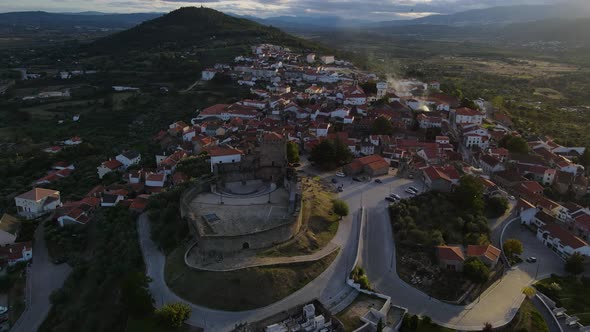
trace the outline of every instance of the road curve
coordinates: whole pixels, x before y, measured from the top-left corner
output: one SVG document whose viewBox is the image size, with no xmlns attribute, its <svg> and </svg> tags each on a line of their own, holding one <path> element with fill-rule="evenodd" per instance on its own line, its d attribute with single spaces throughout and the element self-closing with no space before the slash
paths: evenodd
<svg viewBox="0 0 590 332">
<path fill-rule="evenodd" d="M 257 321 L 293 307 L 316 299 L 327 300 L 337 295 L 344 287 L 348 287 L 345 282 L 355 249 L 354 240 L 349 240 L 351 227 L 356 224 L 356 213 L 342 220 L 337 233 L 333 240 L 337 244 L 342 248 L 333 263 L 322 274 L 302 288 L 284 299 L 265 307 L 248 311 L 232 312 L 211 309 L 191 303 L 181 298 L 168 288 L 164 277 L 165 257 L 157 248 L 155 244 L 150 238 L 150 228 L 148 216 L 145 212 L 138 219 L 138 229 L 140 244 L 146 265 L 146 273 L 152 280 L 149 287 L 157 306 L 173 302 L 183 302 L 189 305 L 192 311 L 188 323 L 192 325 L 202 327 L 207 331 L 229 331 L 234 328 L 236 324 Z"/>
</svg>

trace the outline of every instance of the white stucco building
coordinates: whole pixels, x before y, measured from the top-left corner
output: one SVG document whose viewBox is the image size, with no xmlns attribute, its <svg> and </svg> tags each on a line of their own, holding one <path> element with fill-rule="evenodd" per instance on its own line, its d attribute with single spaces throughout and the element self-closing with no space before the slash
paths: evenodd
<svg viewBox="0 0 590 332">
<path fill-rule="evenodd" d="M 35 188 L 14 198 L 17 209 L 19 215 L 31 219 L 53 211 L 61 205 L 61 201 L 60 192 L 55 190 L 42 188 Z"/>
<path fill-rule="evenodd" d="M 243 153 L 242 151 L 234 148 L 228 147 L 215 147 L 208 151 L 211 158 L 210 162 L 211 164 L 211 172 L 213 172 L 215 165 L 222 164 L 232 163 L 236 163 L 240 162 L 242 157 Z"/>
</svg>

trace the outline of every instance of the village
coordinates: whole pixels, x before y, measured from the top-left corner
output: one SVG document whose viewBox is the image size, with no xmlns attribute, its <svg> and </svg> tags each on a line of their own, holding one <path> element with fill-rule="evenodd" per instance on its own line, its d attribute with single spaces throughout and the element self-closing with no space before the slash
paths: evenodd
<svg viewBox="0 0 590 332">
<path fill-rule="evenodd" d="M 125 150 L 96 165 L 96 177 L 116 179 L 113 184 L 97 186 L 79 200 L 63 202 L 59 191 L 51 189 L 52 185 L 76 171 L 76 163 L 57 162 L 46 175 L 33 182 L 33 189 L 14 197 L 18 217 L 29 219 L 48 217 L 60 226 L 89 224 L 99 209 L 122 206 L 138 216 L 145 211 L 151 197 L 191 181 L 191 177 L 176 168 L 182 160 L 195 156 L 205 159 L 212 176 L 239 167 L 242 172 L 250 171 L 244 165 L 273 168 L 314 169 L 316 174 L 329 174 L 335 193 L 350 182 L 380 182 L 381 177 L 391 174 L 418 183 L 406 191 L 408 199 L 427 192 L 453 193 L 464 175 L 473 176 L 484 186 L 486 197 L 502 197 L 508 201 L 510 213 L 529 229 L 540 242 L 565 261 L 575 253 L 590 256 L 590 210 L 572 201 L 590 192 L 585 168 L 576 162 L 585 152 L 585 148 L 561 146 L 548 137 L 530 137 L 513 129 L 510 117 L 494 107 L 491 102 L 481 99 L 467 102 L 442 89 L 439 82 L 423 82 L 413 79 L 384 79 L 358 69 L 351 63 L 328 54 L 300 54 L 282 46 L 264 44 L 252 47 L 252 52 L 235 58 L 233 63 L 218 64 L 202 71 L 201 82 L 229 78 L 237 84 L 249 88 L 251 97 L 231 104 L 215 104 L 194 111 L 194 116 L 163 125 L 161 130 L 146 138 L 161 146 L 161 154 L 143 155 L 133 150 Z M 450 244 L 436 247 L 441 269 L 461 271 L 467 257 L 476 256 L 492 267 L 501 259 L 501 249 L 491 244 L 475 245 Z M 0 255 L 9 266 L 34 259 L 30 242 L 15 242 L 16 216 L 5 214 L 0 223 L 2 243 Z M 310 157 L 314 149 L 326 141 L 346 146 L 354 159 L 328 168 Z M 270 142 L 296 146 L 302 160 L 285 162 L 285 156 L 264 152 Z M 81 143 L 85 137 L 74 136 L 42 151 L 51 154 Z M 138 166 L 144 158 L 155 159 L 157 167 L 149 169 Z M 400 200 L 400 192 L 379 198 L 395 204 Z M 278 174 L 262 174 L 265 180 L 276 181 Z M 573 198 L 561 201 L 555 197 Z M 122 91 L 120 87 L 113 87 L 114 91 Z"/>
</svg>

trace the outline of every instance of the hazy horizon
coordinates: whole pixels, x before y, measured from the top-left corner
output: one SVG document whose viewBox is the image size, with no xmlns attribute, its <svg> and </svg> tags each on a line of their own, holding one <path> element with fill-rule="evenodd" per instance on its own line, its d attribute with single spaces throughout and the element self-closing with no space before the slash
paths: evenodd
<svg viewBox="0 0 590 332">
<path fill-rule="evenodd" d="M 301 0 L 207 0 L 200 1 L 195 0 L 20 0 L 22 1 L 0 4 L 0 12 L 29 11 L 44 11 L 60 13 L 77 13 L 91 11 L 95 12 L 112 13 L 166 12 L 185 6 L 198 6 L 202 5 L 225 12 L 240 15 L 248 15 L 263 18 L 277 16 L 336 16 L 348 19 L 356 19 L 374 21 L 408 19 L 417 18 L 437 14 L 449 14 L 474 9 L 480 9 L 501 6 L 526 5 L 561 4 L 575 3 L 581 5 L 590 7 L 590 3 L 583 0 L 391 0 L 387 1 L 377 0 L 329 0 L 325 1 Z"/>
</svg>

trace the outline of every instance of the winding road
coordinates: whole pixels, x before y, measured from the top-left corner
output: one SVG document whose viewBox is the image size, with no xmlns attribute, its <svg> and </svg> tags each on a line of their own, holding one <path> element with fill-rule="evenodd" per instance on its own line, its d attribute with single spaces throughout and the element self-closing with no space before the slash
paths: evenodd
<svg viewBox="0 0 590 332">
<path fill-rule="evenodd" d="M 26 309 L 12 328 L 11 331 L 16 332 L 27 332 L 36 331 L 44 321 L 51 307 L 50 296 L 53 291 L 61 287 L 72 269 L 66 264 L 56 265 L 52 263 L 47 250 L 44 237 L 44 228 L 42 224 L 37 227 L 35 234 L 35 241 L 33 247 L 33 261 L 27 271 L 26 302 Z"/>
<path fill-rule="evenodd" d="M 339 184 L 344 184 L 344 191 L 340 194 L 341 198 L 348 202 L 352 215 L 342 220 L 333 242 L 343 248 L 332 265 L 317 278 L 298 291 L 282 300 L 263 308 L 241 312 L 229 312 L 214 310 L 191 304 L 192 314 L 189 323 L 202 327 L 207 331 L 227 331 L 239 323 L 256 321 L 316 298 L 326 304 L 346 287 L 345 280 L 352 264 L 357 246 L 356 236 L 358 228 L 358 211 L 361 206 L 365 207 L 367 214 L 367 221 L 361 245 L 360 263 L 365 269 L 373 287 L 378 291 L 392 298 L 392 304 L 407 308 L 411 313 L 429 316 L 437 324 L 459 330 L 481 330 L 485 322 L 491 322 L 495 328 L 509 323 L 517 312 L 524 298 L 521 289 L 536 280 L 552 272 L 560 272 L 563 264 L 530 234 L 522 232 L 517 222 L 506 230 L 515 237 L 523 237 L 525 241 L 525 256 L 530 253 L 543 258 L 542 263 L 530 264 L 521 264 L 508 270 L 503 278 L 484 292 L 476 302 L 465 306 L 452 305 L 432 298 L 419 290 L 410 286 L 400 279 L 396 272 L 395 257 L 395 249 L 387 207 L 389 203 L 383 199 L 392 191 L 406 198 L 404 191 L 410 184 L 420 189 L 422 185 L 417 181 L 389 176 L 382 178 L 382 184 L 371 182 L 354 182 L 350 178 L 338 179 Z M 184 301 L 167 287 L 164 280 L 165 257 L 155 246 L 149 236 L 149 222 L 145 214 L 138 219 L 140 239 L 148 274 L 153 281 L 149 286 L 158 306 L 170 302 Z M 321 174 L 325 179 L 332 176 L 328 174 Z"/>
</svg>

